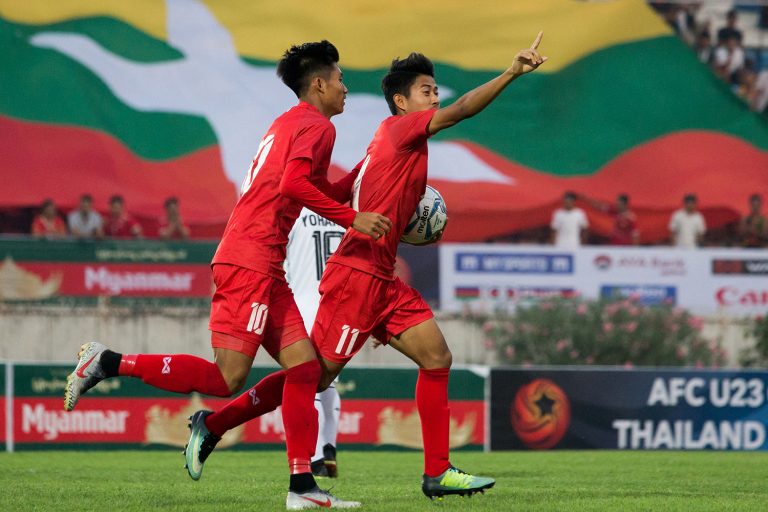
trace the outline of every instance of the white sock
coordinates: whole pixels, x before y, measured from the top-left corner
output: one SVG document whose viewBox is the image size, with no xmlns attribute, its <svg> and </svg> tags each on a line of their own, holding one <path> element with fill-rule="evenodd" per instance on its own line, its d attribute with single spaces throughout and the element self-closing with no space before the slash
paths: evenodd
<svg viewBox="0 0 768 512">
<path fill-rule="evenodd" d="M 335 380 L 325 391 L 316 394 L 315 401 L 315 406 L 318 411 L 318 436 L 315 453 L 312 459 L 313 462 L 318 460 L 324 458 L 323 448 L 327 443 L 336 446 L 337 433 L 340 413 L 340 398 L 335 386 Z"/>
</svg>

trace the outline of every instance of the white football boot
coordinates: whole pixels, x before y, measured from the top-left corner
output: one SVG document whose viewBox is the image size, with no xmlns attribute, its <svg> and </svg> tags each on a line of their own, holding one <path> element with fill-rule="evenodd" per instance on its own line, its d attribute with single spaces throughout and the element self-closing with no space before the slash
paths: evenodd
<svg viewBox="0 0 768 512">
<path fill-rule="evenodd" d="M 65 389 L 64 404 L 64 408 L 67 412 L 73 410 L 79 399 L 82 395 L 97 384 L 106 377 L 101 365 L 101 356 L 107 347 L 100 343 L 96 342 L 90 342 L 81 346 L 81 348 L 78 354 L 79 361 L 74 371 L 68 375 Z"/>
</svg>

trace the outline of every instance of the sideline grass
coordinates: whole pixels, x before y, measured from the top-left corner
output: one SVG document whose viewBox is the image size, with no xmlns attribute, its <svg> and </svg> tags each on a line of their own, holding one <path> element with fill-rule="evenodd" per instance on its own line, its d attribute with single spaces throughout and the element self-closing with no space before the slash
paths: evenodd
<svg viewBox="0 0 768 512">
<path fill-rule="evenodd" d="M 637 510 L 660 511 L 768 510 L 768 453 L 688 452 L 627 452 L 621 451 L 454 453 L 452 462 L 465 470 L 496 477 L 496 488 L 472 498 L 447 497 L 441 502 L 428 500 L 420 492 L 421 454 L 416 452 L 351 452 L 341 449 L 339 455 L 340 479 L 320 481 L 321 487 L 334 486 L 333 492 L 343 498 L 362 501 L 365 511 L 511 511 L 632 511 Z M 218 451 L 210 457 L 201 480 L 195 483 L 187 477 L 181 453 L 166 451 L 34 451 L 0 455 L 0 509 L 6 511 L 27 510 L 106 511 L 187 510 L 197 512 L 283 510 L 287 484 L 287 466 L 284 453 L 276 451 Z"/>
</svg>

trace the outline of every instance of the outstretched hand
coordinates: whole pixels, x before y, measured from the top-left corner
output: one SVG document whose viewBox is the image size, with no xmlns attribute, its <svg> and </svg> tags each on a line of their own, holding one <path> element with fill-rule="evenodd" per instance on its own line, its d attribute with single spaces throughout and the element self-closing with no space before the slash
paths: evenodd
<svg viewBox="0 0 768 512">
<path fill-rule="evenodd" d="M 540 55 L 537 50 L 543 36 L 543 31 L 540 31 L 530 48 L 519 51 L 514 57 L 512 65 L 508 71 L 514 75 L 521 75 L 532 71 L 536 69 L 549 58 L 548 57 Z"/>
</svg>

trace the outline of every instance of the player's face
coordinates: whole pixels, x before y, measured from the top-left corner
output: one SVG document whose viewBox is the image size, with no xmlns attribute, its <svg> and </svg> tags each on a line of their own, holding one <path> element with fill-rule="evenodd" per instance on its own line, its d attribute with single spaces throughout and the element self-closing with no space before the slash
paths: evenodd
<svg viewBox="0 0 768 512">
<path fill-rule="evenodd" d="M 326 82 L 327 94 L 325 98 L 325 102 L 331 115 L 336 115 L 343 112 L 345 104 L 345 100 L 348 90 L 343 82 L 343 74 L 338 65 L 334 64 L 334 67 L 329 76 Z"/>
<path fill-rule="evenodd" d="M 419 75 L 411 86 L 408 98 L 404 98 L 404 107 L 405 113 L 417 112 L 427 110 L 434 108 L 439 108 L 440 104 L 437 84 L 432 76 L 424 75 Z"/>
</svg>

